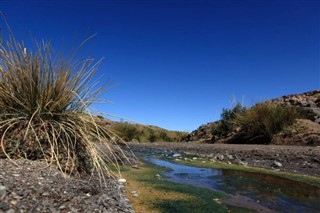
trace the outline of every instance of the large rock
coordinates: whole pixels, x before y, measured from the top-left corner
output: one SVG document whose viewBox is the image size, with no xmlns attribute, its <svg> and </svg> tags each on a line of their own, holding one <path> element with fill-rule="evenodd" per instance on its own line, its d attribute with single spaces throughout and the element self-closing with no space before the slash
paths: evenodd
<svg viewBox="0 0 320 213">
<path fill-rule="evenodd" d="M 313 90 L 315 91 L 306 92 L 306 93 L 290 95 L 284 96 L 267 101 L 267 102 L 285 106 L 292 106 L 296 107 L 306 114 L 307 117 L 312 121 L 316 122 L 320 124 L 320 90 Z"/>
</svg>

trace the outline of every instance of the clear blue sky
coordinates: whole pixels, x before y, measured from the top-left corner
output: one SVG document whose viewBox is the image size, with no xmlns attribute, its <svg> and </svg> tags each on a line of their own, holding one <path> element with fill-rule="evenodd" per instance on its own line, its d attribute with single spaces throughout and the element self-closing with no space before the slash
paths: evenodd
<svg viewBox="0 0 320 213">
<path fill-rule="evenodd" d="M 113 104 L 93 106 L 104 112 L 121 116 L 146 124 L 156 125 L 169 129 L 190 131 L 205 123 L 218 119 L 223 107 L 231 107 L 232 96 L 248 105 L 255 102 L 288 94 L 299 93 L 320 88 L 320 0 L 180 0 L 156 0 L 152 1 L 120 0 L 116 1 L 106 0 L 68 0 L 19 0 L 0 0 L 0 8 L 16 35 L 27 38 L 30 30 L 35 39 L 51 39 L 54 45 L 61 46 L 62 41 L 68 44 L 82 39 L 85 34 L 90 35 L 97 33 L 96 37 L 90 41 L 84 53 L 98 59 L 106 57 L 99 70 L 98 75 L 104 74 L 104 79 L 112 79 L 118 86 L 107 92 L 102 98 L 111 100 Z M 2 28 L 4 22 L 0 22 Z"/>
</svg>

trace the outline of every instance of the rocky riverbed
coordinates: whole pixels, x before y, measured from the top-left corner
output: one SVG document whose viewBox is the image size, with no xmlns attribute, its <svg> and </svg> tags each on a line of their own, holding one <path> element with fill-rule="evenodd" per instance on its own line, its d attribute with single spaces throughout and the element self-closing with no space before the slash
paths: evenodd
<svg viewBox="0 0 320 213">
<path fill-rule="evenodd" d="M 0 159 L 0 213 L 37 212 L 45 213 L 48 212 L 52 213 L 81 212 L 93 212 L 114 213 L 119 212 L 126 213 L 130 213 L 134 212 L 128 203 L 128 199 L 123 194 L 123 186 L 120 185 L 117 180 L 111 179 L 106 179 L 105 184 L 101 185 L 98 178 L 90 176 L 74 177 L 65 178 L 62 172 L 55 168 L 46 166 L 46 162 L 19 159 L 15 161 L 16 165 L 11 161 L 7 159 Z"/>
<path fill-rule="evenodd" d="M 208 144 L 186 143 L 130 143 L 129 146 L 134 149 L 138 150 L 151 149 L 163 149 L 179 153 L 180 152 L 192 155 L 198 155 L 204 157 L 208 157 L 213 160 L 231 164 L 238 164 L 247 166 L 251 166 L 284 171 L 300 174 L 316 176 L 320 176 L 320 147 L 294 146 L 268 145 L 245 145 L 223 144 Z"/>
</svg>

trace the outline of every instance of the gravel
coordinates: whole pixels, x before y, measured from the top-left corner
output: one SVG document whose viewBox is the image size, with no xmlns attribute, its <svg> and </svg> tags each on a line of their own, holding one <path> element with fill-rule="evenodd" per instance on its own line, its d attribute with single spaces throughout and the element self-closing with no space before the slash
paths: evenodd
<svg viewBox="0 0 320 213">
<path fill-rule="evenodd" d="M 46 163 L 41 161 L 34 161 L 22 159 L 15 161 L 15 164 L 11 161 L 7 159 L 0 159 L 0 213 L 11 213 L 36 212 L 47 213 L 88 212 L 117 213 L 115 212 L 130 213 L 134 212 L 128 202 L 128 199 L 123 195 L 124 187 L 113 179 L 106 179 L 105 184 L 101 185 L 99 179 L 92 176 L 64 177 L 62 172 L 55 168 L 46 166 Z"/>
</svg>

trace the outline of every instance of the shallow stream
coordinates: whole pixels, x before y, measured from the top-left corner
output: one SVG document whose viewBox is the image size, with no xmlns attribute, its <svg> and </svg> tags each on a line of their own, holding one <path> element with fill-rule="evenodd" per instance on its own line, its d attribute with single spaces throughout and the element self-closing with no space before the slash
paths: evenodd
<svg viewBox="0 0 320 213">
<path fill-rule="evenodd" d="M 231 197 L 223 202 L 235 206 L 244 207 L 259 212 L 269 212 L 300 213 L 304 212 L 313 213 L 320 212 L 320 188 L 306 184 L 291 180 L 275 176 L 255 173 L 245 172 L 234 170 L 225 170 L 188 166 L 171 162 L 171 161 L 150 156 L 145 156 L 143 160 L 154 165 L 166 168 L 162 175 L 167 180 L 179 183 L 183 183 L 190 184 L 196 187 L 202 187 L 223 192 L 229 195 Z"/>
</svg>

